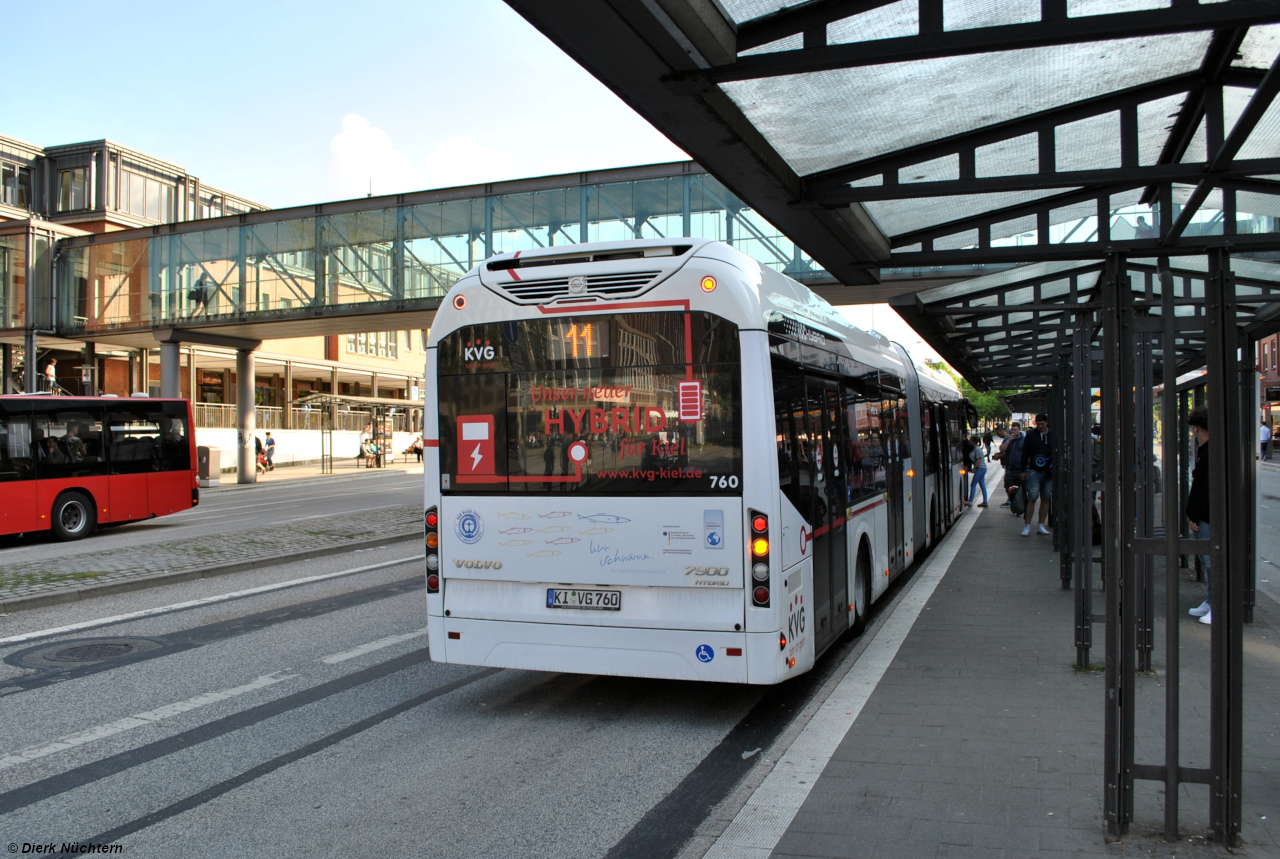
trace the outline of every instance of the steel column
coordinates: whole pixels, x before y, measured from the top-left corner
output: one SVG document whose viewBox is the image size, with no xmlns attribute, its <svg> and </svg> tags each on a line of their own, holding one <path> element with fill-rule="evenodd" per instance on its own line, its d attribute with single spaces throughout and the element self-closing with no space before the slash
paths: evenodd
<svg viewBox="0 0 1280 859">
<path fill-rule="evenodd" d="M 251 484 L 256 482 L 256 458 L 254 440 L 256 429 L 255 384 L 255 358 L 252 350 L 241 349 L 236 352 L 237 438 L 237 484 Z"/>
<path fill-rule="evenodd" d="M 1165 551 L 1165 668 L 1164 837 L 1173 842 L 1178 836 L 1180 776 L 1180 623 L 1182 616 L 1180 604 L 1180 559 L 1181 509 L 1184 468 L 1180 467 L 1179 459 L 1186 457 L 1186 446 L 1173 441 L 1186 437 L 1185 417 L 1179 407 L 1183 398 L 1177 390 L 1177 346 L 1174 295 L 1174 280 L 1169 270 L 1167 257 L 1160 257 L 1158 263 L 1161 309 L 1161 376 L 1163 384 L 1161 403 L 1161 457 Z"/>
<path fill-rule="evenodd" d="M 1132 527 L 1132 364 L 1124 350 L 1130 339 L 1132 304 L 1124 255 L 1112 254 L 1107 256 L 1099 283 L 1102 302 L 1103 340 L 1103 373 L 1101 422 L 1104 448 L 1103 487 L 1103 573 L 1106 585 L 1104 810 L 1109 832 L 1116 836 L 1126 835 L 1133 813 L 1134 643 L 1132 616 L 1133 575 L 1126 544 Z"/>
<path fill-rule="evenodd" d="M 1070 472 L 1062 482 L 1071 484 L 1072 518 L 1077 524 L 1072 530 L 1073 578 L 1074 582 L 1076 666 L 1082 670 L 1089 667 L 1093 620 L 1092 602 L 1093 548 L 1092 536 L 1093 508 L 1093 449 L 1091 433 L 1091 375 L 1092 361 L 1090 315 L 1077 314 L 1075 327 L 1072 333 L 1072 368 L 1070 396 L 1072 423 L 1063 430 L 1071 435 L 1073 455 Z"/>
<path fill-rule="evenodd" d="M 0 373 L 2 373 L 2 379 L 0 379 L 0 394 L 9 394 L 14 393 L 12 376 L 13 368 L 12 352 L 13 348 L 11 344 L 0 344 Z"/>
<path fill-rule="evenodd" d="M 1245 413 L 1241 395 L 1239 350 L 1241 343 L 1237 326 L 1235 289 L 1228 256 L 1224 251 L 1209 254 L 1209 274 L 1206 282 L 1207 354 L 1207 385 L 1211 393 L 1209 454 L 1210 501 L 1214 516 L 1211 532 L 1211 569 L 1210 740 L 1210 827 L 1216 840 L 1230 847 L 1238 842 L 1241 823 L 1242 639 L 1244 563 L 1248 557 L 1246 519 L 1249 509 L 1247 470 L 1253 467 L 1253 446 L 1245 447 L 1254 413 Z"/>
</svg>

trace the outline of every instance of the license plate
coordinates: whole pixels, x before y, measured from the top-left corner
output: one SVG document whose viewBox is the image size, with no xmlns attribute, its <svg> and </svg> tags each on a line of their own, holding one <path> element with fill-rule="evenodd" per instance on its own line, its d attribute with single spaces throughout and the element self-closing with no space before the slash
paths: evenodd
<svg viewBox="0 0 1280 859">
<path fill-rule="evenodd" d="M 610 590 L 581 590 L 552 588 L 547 590 L 547 608 L 591 610 L 620 611 L 621 592 Z"/>
</svg>

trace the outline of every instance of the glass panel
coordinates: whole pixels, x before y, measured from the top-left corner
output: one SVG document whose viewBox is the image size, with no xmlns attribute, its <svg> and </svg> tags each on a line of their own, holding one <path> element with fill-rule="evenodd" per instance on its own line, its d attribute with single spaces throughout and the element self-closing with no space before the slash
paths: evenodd
<svg viewBox="0 0 1280 859">
<path fill-rule="evenodd" d="M 1118 111 L 1059 126 L 1055 130 L 1055 145 L 1056 169 L 1060 172 L 1076 170 L 1115 168 L 1121 165 L 1120 140 L 1120 117 Z"/>
<path fill-rule="evenodd" d="M 0 236 L 0 327 L 9 328 L 25 328 L 26 267 L 27 269 L 26 235 Z"/>
<path fill-rule="evenodd" d="M 827 40 L 830 45 L 918 35 L 918 2 L 914 0 L 899 0 L 882 7 L 833 22 L 827 26 Z"/>
<path fill-rule="evenodd" d="M 898 172 L 899 183 L 909 183 L 957 180 L 959 176 L 959 155 L 950 155 L 929 161 L 902 168 Z"/>
<path fill-rule="evenodd" d="M 726 93 L 797 172 L 804 175 L 1038 112 L 1054 106 L 1111 93 L 1120 81 L 1129 87 L 1198 69 L 1211 34 L 1191 33 L 1022 50 L 784 76 L 722 84 Z M 973 107 L 939 111 L 938 103 Z"/>
<path fill-rule="evenodd" d="M 59 212 L 75 211 L 84 209 L 88 207 L 88 168 L 82 167 L 59 171 Z"/>
<path fill-rule="evenodd" d="M 1233 62 L 1233 66 L 1263 69 L 1269 68 L 1280 51 L 1280 24 L 1268 24 L 1266 25 L 1256 25 L 1250 28 L 1240 48 L 1238 58 Z"/>
<path fill-rule="evenodd" d="M 1029 134 L 992 144 L 975 148 L 975 172 L 978 177 L 1002 176 L 1034 173 L 1038 171 L 1038 135 Z"/>
<path fill-rule="evenodd" d="M 995 3 L 990 0 L 944 0 L 944 26 L 946 30 L 958 30 L 1038 21 L 1040 17 L 1040 0 L 1005 0 Z"/>
<path fill-rule="evenodd" d="M 44 407 L 45 414 L 36 413 L 34 442 L 38 457 L 37 464 L 40 478 L 64 478 L 106 475 L 105 451 L 103 446 L 102 425 L 103 412 L 99 409 L 92 411 L 81 409 L 59 410 L 47 414 L 49 407 Z"/>
<path fill-rule="evenodd" d="M 865 203 L 865 208 L 886 235 L 893 236 L 1016 205 L 1076 189 L 1047 189 L 1039 191 L 1025 191 L 938 197 L 924 197 L 912 199 Z"/>
<path fill-rule="evenodd" d="M 35 450 L 32 437 L 29 410 L 25 404 L 10 406 L 0 405 L 0 482 L 9 482 L 31 480 L 35 479 Z"/>
<path fill-rule="evenodd" d="M 472 326 L 451 334 L 440 342 L 440 430 L 442 471 L 455 475 L 457 490 L 543 492 L 739 494 L 741 478 L 740 384 L 736 327 L 706 313 L 653 313 L 498 324 Z M 696 364 L 685 352 L 685 343 L 697 343 Z"/>
</svg>

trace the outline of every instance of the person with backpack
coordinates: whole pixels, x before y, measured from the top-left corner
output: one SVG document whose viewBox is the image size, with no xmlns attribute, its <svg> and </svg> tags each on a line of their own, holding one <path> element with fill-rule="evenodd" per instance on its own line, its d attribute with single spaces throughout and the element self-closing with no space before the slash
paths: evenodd
<svg viewBox="0 0 1280 859">
<path fill-rule="evenodd" d="M 993 458 L 1000 462 L 1004 468 L 1003 486 L 1008 500 L 1001 504 L 1001 508 L 1010 508 L 1012 504 L 1012 494 L 1022 482 L 1018 472 L 1015 467 L 1020 461 L 1022 448 L 1025 441 L 1020 422 L 1014 420 L 1011 424 L 1009 433 L 1002 443 L 1000 448 Z"/>
<path fill-rule="evenodd" d="M 1043 535 L 1050 533 L 1046 525 L 1050 511 L 1053 483 L 1053 444 L 1047 414 L 1041 413 L 1036 416 L 1036 428 L 1026 434 L 1018 462 L 1018 469 L 1026 491 L 1027 505 L 1024 514 L 1024 526 L 1021 533 L 1024 537 L 1030 535 L 1032 520 L 1039 500 L 1039 521 L 1037 533 Z"/>
<path fill-rule="evenodd" d="M 979 435 L 971 435 L 972 449 L 970 455 L 970 463 L 972 478 L 969 497 L 965 502 L 965 506 L 973 506 L 973 502 L 977 489 L 981 486 L 983 500 L 977 507 L 988 507 L 988 501 L 987 490 L 985 484 L 985 480 L 987 469 L 987 463 L 983 447 L 979 443 Z"/>
</svg>

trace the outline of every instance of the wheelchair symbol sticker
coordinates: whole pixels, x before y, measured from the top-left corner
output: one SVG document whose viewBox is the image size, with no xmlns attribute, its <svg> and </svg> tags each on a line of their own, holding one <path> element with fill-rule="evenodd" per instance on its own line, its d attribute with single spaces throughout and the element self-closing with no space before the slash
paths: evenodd
<svg viewBox="0 0 1280 859">
<path fill-rule="evenodd" d="M 705 663 L 710 663 L 714 658 L 714 650 L 710 645 L 702 644 L 696 650 L 696 656 L 699 661 Z"/>
</svg>

